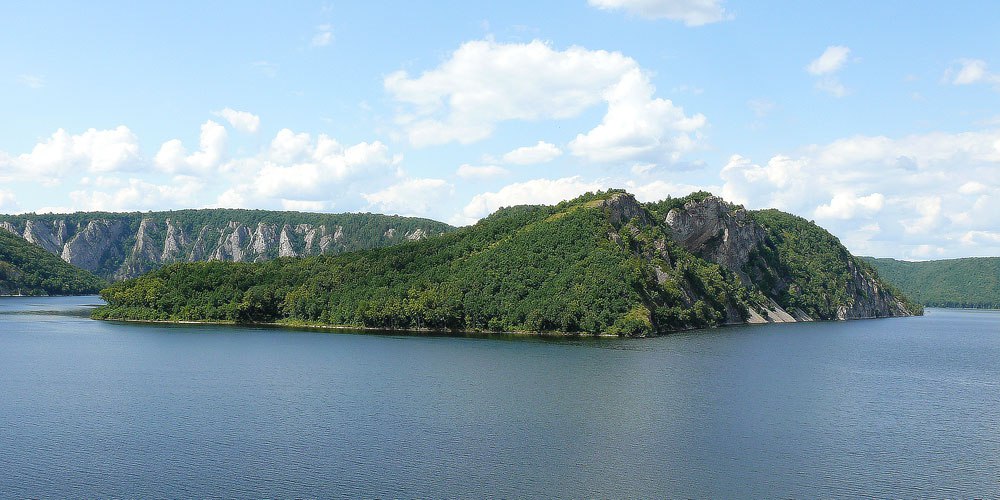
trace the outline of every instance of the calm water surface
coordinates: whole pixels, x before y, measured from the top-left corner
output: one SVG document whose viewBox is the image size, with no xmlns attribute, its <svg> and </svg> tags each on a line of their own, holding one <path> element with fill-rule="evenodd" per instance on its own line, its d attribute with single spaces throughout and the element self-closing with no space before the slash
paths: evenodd
<svg viewBox="0 0 1000 500">
<path fill-rule="evenodd" d="M 91 321 L 85 316 L 98 298 L 0 298 L 0 497 L 333 497 L 666 497 L 967 497 L 1000 495 L 1000 312 L 931 309 L 924 318 L 726 328 L 653 339 L 553 341 L 339 334 L 257 328 L 131 325 Z"/>
</svg>

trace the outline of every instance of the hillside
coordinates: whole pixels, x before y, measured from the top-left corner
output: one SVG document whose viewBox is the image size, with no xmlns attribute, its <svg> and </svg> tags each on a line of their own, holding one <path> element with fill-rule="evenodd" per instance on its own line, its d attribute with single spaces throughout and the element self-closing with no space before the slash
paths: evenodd
<svg viewBox="0 0 1000 500">
<path fill-rule="evenodd" d="M 0 230 L 0 295 L 71 295 L 94 294 L 108 284 L 104 281 L 88 272 L 70 265 L 39 247 Z"/>
<path fill-rule="evenodd" d="M 1000 257 L 979 258 L 970 258 L 917 262 L 902 261 L 893 259 L 865 257 L 886 280 L 894 284 L 915 301 L 927 306 L 942 307 L 1000 308 Z"/>
<path fill-rule="evenodd" d="M 67 262 L 110 280 L 130 278 L 171 263 L 212 260 L 257 262 L 284 256 L 303 256 L 339 253 L 390 245 L 452 230 L 447 224 L 426 219 L 370 214 L 324 214 L 254 210 L 206 209 L 162 212 L 45 214 L 0 215 L 0 228 L 38 245 Z"/>
<path fill-rule="evenodd" d="M 815 248 L 815 238 L 794 236 L 788 226 L 791 215 L 752 214 L 712 197 L 683 200 L 663 218 L 663 205 L 641 205 L 628 193 L 615 191 L 587 195 L 553 206 L 521 206 L 502 209 L 473 226 L 425 240 L 390 247 L 339 255 L 277 260 L 256 264 L 215 262 L 172 265 L 142 277 L 112 285 L 101 293 L 108 303 L 93 314 L 101 319 L 184 320 L 340 325 L 401 329 L 422 328 L 489 331 L 580 332 L 643 336 L 690 328 L 740 323 L 896 316 L 911 314 L 905 304 L 823 230 L 814 226 L 809 234 L 823 234 L 833 250 Z M 827 273 L 813 279 L 803 275 L 830 264 L 829 259 L 837 260 Z"/>
</svg>

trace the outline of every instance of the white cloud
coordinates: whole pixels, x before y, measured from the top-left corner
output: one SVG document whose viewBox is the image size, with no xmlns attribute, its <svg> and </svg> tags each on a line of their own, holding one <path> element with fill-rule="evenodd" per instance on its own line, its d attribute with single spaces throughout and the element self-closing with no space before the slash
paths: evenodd
<svg viewBox="0 0 1000 500">
<path fill-rule="evenodd" d="M 562 152 L 557 146 L 540 140 L 536 145 L 517 148 L 503 155 L 503 159 L 505 163 L 521 165 L 537 164 L 549 162 L 562 155 Z"/>
<path fill-rule="evenodd" d="M 0 189 L 0 213 L 13 213 L 19 210 L 19 206 L 14 193 L 8 190 L 4 190 Z"/>
<path fill-rule="evenodd" d="M 32 89 L 38 89 L 44 87 L 45 81 L 43 77 L 36 75 L 26 74 L 22 74 L 17 76 L 18 82 L 22 85 Z"/>
<path fill-rule="evenodd" d="M 68 195 L 76 210 L 93 211 L 132 211 L 166 209 L 197 206 L 197 198 L 204 185 L 199 179 L 187 176 L 175 176 L 170 184 L 161 185 L 153 184 L 143 180 L 134 178 L 119 182 L 120 187 L 112 191 L 78 190 L 72 192 Z"/>
<path fill-rule="evenodd" d="M 456 171 L 457 176 L 464 179 L 485 179 L 503 176 L 509 174 L 508 170 L 502 167 L 494 165 L 475 166 L 467 164 L 462 164 Z"/>
<path fill-rule="evenodd" d="M 185 173 L 206 174 L 219 167 L 225 155 L 228 138 L 227 132 L 223 126 L 209 119 L 201 127 L 199 142 L 200 148 L 199 150 L 189 154 L 181 141 L 177 139 L 170 140 L 162 144 L 160 149 L 154 158 L 154 164 L 161 170 L 168 173 Z"/>
<path fill-rule="evenodd" d="M 732 19 L 732 15 L 725 10 L 720 0 L 588 0 L 589 5 L 605 10 L 623 10 L 629 14 L 636 15 L 650 19 L 667 19 L 684 22 L 687 26 L 698 26 L 725 20 Z"/>
<path fill-rule="evenodd" d="M 823 75 L 833 73 L 839 71 L 847 61 L 850 51 L 849 47 L 841 46 L 828 46 L 825 50 L 819 57 L 811 62 L 806 68 L 809 73 L 815 75 Z"/>
<path fill-rule="evenodd" d="M 819 57 L 806 66 L 806 71 L 815 76 L 820 77 L 816 82 L 815 86 L 817 89 L 830 94 L 836 97 L 842 97 L 848 94 L 848 89 L 833 75 L 841 70 L 848 60 L 850 53 L 850 49 L 845 46 L 829 46 L 825 50 Z"/>
<path fill-rule="evenodd" d="M 976 59 L 963 59 L 958 62 L 958 68 L 949 68 L 945 73 L 944 79 L 954 85 L 967 85 L 979 83 L 987 83 L 995 85 L 1000 85 L 1000 74 L 990 72 L 985 61 Z"/>
<path fill-rule="evenodd" d="M 228 107 L 212 113 L 224 119 L 235 129 L 244 132 L 251 133 L 255 133 L 259 130 L 260 120 L 258 116 L 248 112 L 235 110 Z"/>
<path fill-rule="evenodd" d="M 689 117 L 669 100 L 652 97 L 654 90 L 647 77 L 636 67 L 624 75 L 621 81 L 607 91 L 608 111 L 601 124 L 585 134 L 580 134 L 568 145 L 573 154 L 595 162 L 617 162 L 633 160 L 641 160 L 653 162 L 677 162 L 684 153 L 696 148 L 698 136 L 696 132 L 706 124 L 706 118 L 700 114 Z"/>
<path fill-rule="evenodd" d="M 256 157 L 240 159 L 226 163 L 222 168 L 237 175 L 240 181 L 219 195 L 215 205 L 230 207 L 300 207 L 298 209 L 331 209 L 335 204 L 360 207 L 362 202 L 360 193 L 368 192 L 375 186 L 383 186 L 395 180 L 399 175 L 397 166 L 402 157 L 390 155 L 385 144 L 377 141 L 371 143 L 365 142 L 347 146 L 324 134 L 314 137 L 307 133 L 296 133 L 289 129 L 283 129 L 276 134 L 268 148 Z"/>
<path fill-rule="evenodd" d="M 487 192 L 475 195 L 462 211 L 452 219 L 452 223 L 459 224 L 470 224 L 502 207 L 526 204 L 553 204 L 564 200 L 573 198 L 589 191 L 595 191 L 605 188 L 604 182 L 591 182 L 585 181 L 579 176 L 554 179 L 537 179 L 508 185 L 495 192 Z"/>
<path fill-rule="evenodd" d="M 470 143 L 489 137 L 499 123 L 513 120 L 530 121 L 574 118 L 602 102 L 607 102 L 607 113 L 600 125 L 577 138 L 570 146 L 574 154 L 598 162 L 643 158 L 652 161 L 672 160 L 692 148 L 698 137 L 694 132 L 705 124 L 705 117 L 699 114 L 689 117 L 669 100 L 652 97 L 655 90 L 649 78 L 636 61 L 617 52 L 593 51 L 576 46 L 559 52 L 546 43 L 537 40 L 524 44 L 504 44 L 485 40 L 464 43 L 441 65 L 414 78 L 401 70 L 385 77 L 384 86 L 392 97 L 407 106 L 396 117 L 396 122 L 404 129 L 412 145 L 423 146 L 453 142 Z"/>
<path fill-rule="evenodd" d="M 969 246 L 960 251 L 954 244 L 971 231 L 1000 231 L 995 214 L 1000 212 L 1000 130 L 956 133 L 931 133 L 892 138 L 881 136 L 859 136 L 842 139 L 827 144 L 804 147 L 796 156 L 776 155 L 765 164 L 756 164 L 744 157 L 734 155 L 720 173 L 724 183 L 720 194 L 727 199 L 754 208 L 775 207 L 800 215 L 812 214 L 825 227 L 844 239 L 853 252 L 914 258 L 930 256 L 929 249 L 942 249 L 951 256 L 968 255 Z M 987 238 L 965 238 L 981 254 L 999 254 L 1000 247 Z"/>
<path fill-rule="evenodd" d="M 451 195 L 454 187 L 446 181 L 441 179 L 419 178 L 405 180 L 375 192 L 361 195 L 371 206 L 384 213 L 393 213 L 403 215 L 427 215 L 435 205 L 439 203 L 442 198 Z"/>
<path fill-rule="evenodd" d="M 0 173 L 6 173 L 16 178 L 39 179 L 47 183 L 57 183 L 60 175 L 70 172 L 111 172 L 131 169 L 138 166 L 141 158 L 137 137 L 126 126 L 120 126 L 114 129 L 106 130 L 89 129 L 81 134 L 73 135 L 60 128 L 46 140 L 35 145 L 31 152 L 15 156 L 0 152 Z"/>
<path fill-rule="evenodd" d="M 310 45 L 314 47 L 321 47 L 329 45 L 333 40 L 332 26 L 328 24 L 324 24 L 317 27 L 314 35 L 311 40 Z"/>
</svg>

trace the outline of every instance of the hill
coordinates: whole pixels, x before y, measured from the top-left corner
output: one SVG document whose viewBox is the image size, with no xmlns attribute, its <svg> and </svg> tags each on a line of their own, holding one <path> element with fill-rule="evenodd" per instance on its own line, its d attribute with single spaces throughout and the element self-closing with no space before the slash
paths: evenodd
<svg viewBox="0 0 1000 500">
<path fill-rule="evenodd" d="M 751 213 L 710 196 L 682 199 L 663 216 L 666 204 L 643 205 L 623 191 L 590 194 L 553 206 L 519 206 L 499 210 L 475 225 L 421 241 L 340 255 L 276 260 L 258 264 L 212 262 L 172 265 L 136 279 L 117 283 L 101 292 L 108 304 L 93 313 L 97 319 L 180 320 L 340 325 L 396 329 L 422 328 L 484 331 L 581 332 L 642 336 L 684 329 L 734 323 L 899 316 L 914 312 L 863 263 L 851 257 L 831 235 L 801 219 L 776 212 Z M 795 231 L 810 226 L 804 235 Z"/>
<path fill-rule="evenodd" d="M 257 262 L 284 256 L 302 256 L 339 253 L 390 245 L 452 230 L 450 225 L 426 219 L 362 213 L 356 214 L 324 214 L 257 210 L 205 209 L 161 212 L 123 213 L 92 212 L 68 214 L 52 214 L 0 215 L 0 228 L 38 245 L 67 262 L 110 280 L 131 278 L 170 263 L 212 260 Z"/>
<path fill-rule="evenodd" d="M 0 295 L 79 295 L 96 293 L 108 283 L 82 269 L 76 268 L 39 247 L 0 230 Z"/>
<path fill-rule="evenodd" d="M 917 262 L 902 261 L 893 259 L 865 257 L 886 280 L 894 284 L 915 301 L 927 306 L 940 307 L 1000 308 L 1000 258 L 996 257 L 955 259 Z"/>
</svg>

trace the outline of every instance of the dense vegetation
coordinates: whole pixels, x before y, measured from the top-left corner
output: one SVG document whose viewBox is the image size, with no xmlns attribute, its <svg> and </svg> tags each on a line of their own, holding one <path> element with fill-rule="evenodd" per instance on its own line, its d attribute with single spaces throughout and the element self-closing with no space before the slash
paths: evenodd
<svg viewBox="0 0 1000 500">
<path fill-rule="evenodd" d="M 138 279 L 115 284 L 101 293 L 110 305 L 96 312 L 98 318 L 130 318 L 164 320 L 277 321 L 391 328 L 439 328 L 468 330 L 585 332 L 636 335 L 722 323 L 728 308 L 748 294 L 722 268 L 693 257 L 667 241 L 658 225 L 633 219 L 614 226 L 608 216 L 618 192 L 592 194 L 554 206 L 520 206 L 500 210 L 474 226 L 428 240 L 346 255 L 277 260 L 256 265 L 217 262 L 170 266 Z M 637 250 L 651 247 L 654 240 L 668 246 L 673 263 L 659 256 Z M 697 291 L 699 300 L 688 300 L 690 287 Z M 666 281 L 659 286 L 655 265 Z"/>
<path fill-rule="evenodd" d="M 806 219 L 774 209 L 754 211 L 753 216 L 769 233 L 769 244 L 758 249 L 763 262 L 769 265 L 762 277 L 776 294 L 775 300 L 786 309 L 797 308 L 815 318 L 835 318 L 837 307 L 848 302 L 851 291 L 849 284 L 855 271 L 878 277 L 878 272 L 866 262 L 851 255 L 836 237 Z M 890 291 L 904 302 L 908 310 L 915 314 L 921 313 L 921 306 L 913 303 L 903 294 L 889 286 Z M 787 288 L 781 285 L 782 281 L 792 283 Z"/>
<path fill-rule="evenodd" d="M 101 288 L 107 285 L 105 281 L 81 269 L 76 268 L 38 247 L 4 231 L 0 231 L 0 295 L 20 294 L 27 295 L 72 295 L 97 293 Z"/>
<path fill-rule="evenodd" d="M 445 329 L 471 331 L 583 332 L 638 336 L 747 320 L 750 308 L 759 309 L 769 301 L 760 289 L 742 283 L 734 272 L 689 253 L 673 241 L 659 213 L 676 205 L 678 200 L 643 206 L 623 191 L 595 192 L 552 206 L 520 206 L 502 209 L 472 226 L 417 242 L 332 256 L 277 259 L 257 264 L 214 262 L 174 264 L 138 278 L 117 283 L 101 292 L 108 305 L 95 311 L 95 318 L 181 321 L 194 320 L 352 326 L 386 329 Z M 844 284 L 838 269 L 830 259 L 851 258 L 826 231 L 809 229 L 803 236 L 778 215 L 762 214 L 781 238 L 774 252 L 797 252 L 795 256 L 772 255 L 783 268 L 802 274 L 821 267 L 824 274 L 790 290 L 787 302 L 810 312 L 835 308 L 846 300 L 831 289 Z M 834 245 L 826 255 L 814 256 L 811 249 L 818 243 Z M 813 230 L 827 235 L 831 241 L 822 240 Z M 806 296 L 818 292 L 820 299 Z"/>
<path fill-rule="evenodd" d="M 39 233 L 36 240 L 50 252 L 60 254 L 63 245 L 70 241 L 93 221 L 100 221 L 115 229 L 107 247 L 95 248 L 93 258 L 84 258 L 88 270 L 107 279 L 118 279 L 123 276 L 133 276 L 174 261 L 205 260 L 219 247 L 219 243 L 234 231 L 234 222 L 252 232 L 261 224 L 272 226 L 279 232 L 286 224 L 292 229 L 303 225 L 322 230 L 308 250 L 304 248 L 307 241 L 303 232 L 291 230 L 287 241 L 297 254 L 334 254 L 390 245 L 405 241 L 418 230 L 426 236 L 454 230 L 450 225 L 428 219 L 365 213 L 328 214 L 278 211 L 230 209 L 202 209 L 152 212 L 111 213 L 107 212 L 81 212 L 69 214 L 38 214 L 0 215 L 0 224 L 7 224 L 10 231 L 23 234 L 29 220 Z M 167 237 L 166 224 L 167 220 L 182 237 L 174 239 L 180 248 L 177 256 L 161 261 L 158 257 L 162 252 Z M 144 235 L 151 250 L 148 255 L 132 256 L 140 226 L 144 220 L 152 223 Z M 271 259 L 279 256 L 279 245 L 275 238 L 260 255 L 254 253 L 253 259 Z M 322 251 L 318 247 L 321 236 L 338 234 Z M 250 249 L 247 237 L 242 249 L 247 254 Z M 87 249 L 77 249 L 85 254 Z"/>
<path fill-rule="evenodd" d="M 937 307 L 1000 308 L 1000 257 L 970 258 L 917 262 L 912 262 L 883 258 L 878 259 L 865 257 L 867 261 L 874 265 L 885 279 L 897 286 L 912 299 L 926 306 Z"/>
</svg>

